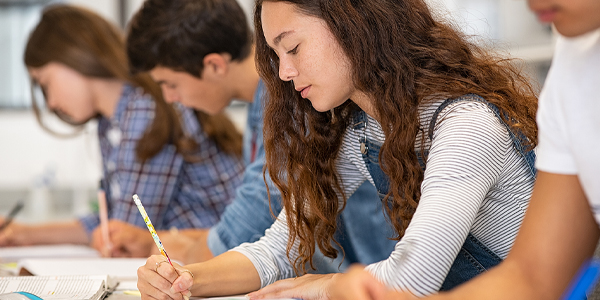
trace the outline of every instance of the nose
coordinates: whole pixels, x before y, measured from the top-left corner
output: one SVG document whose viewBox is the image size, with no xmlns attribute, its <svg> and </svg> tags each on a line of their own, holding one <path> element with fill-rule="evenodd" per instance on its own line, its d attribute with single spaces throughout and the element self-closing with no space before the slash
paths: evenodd
<svg viewBox="0 0 600 300">
<path fill-rule="evenodd" d="M 298 71 L 297 70 L 291 62 L 287 59 L 281 59 L 280 57 L 279 71 L 279 75 L 280 79 L 284 81 L 288 81 L 292 80 L 298 75 Z"/>
<path fill-rule="evenodd" d="M 165 100 L 167 103 L 171 103 L 178 102 L 178 93 L 172 89 L 168 88 L 163 86 L 162 88 L 163 96 Z"/>
</svg>

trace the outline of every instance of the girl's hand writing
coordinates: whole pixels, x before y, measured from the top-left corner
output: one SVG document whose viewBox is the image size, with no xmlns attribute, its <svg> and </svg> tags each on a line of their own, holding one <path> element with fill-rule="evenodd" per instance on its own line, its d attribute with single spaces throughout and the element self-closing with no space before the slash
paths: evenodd
<svg viewBox="0 0 600 300">
<path fill-rule="evenodd" d="M 141 299 L 171 299 L 175 300 L 188 299 L 191 295 L 190 290 L 193 284 L 193 278 L 190 272 L 174 262 L 172 267 L 163 255 L 153 255 L 148 258 L 145 265 L 137 269 L 138 281 L 137 286 L 141 294 Z"/>
</svg>

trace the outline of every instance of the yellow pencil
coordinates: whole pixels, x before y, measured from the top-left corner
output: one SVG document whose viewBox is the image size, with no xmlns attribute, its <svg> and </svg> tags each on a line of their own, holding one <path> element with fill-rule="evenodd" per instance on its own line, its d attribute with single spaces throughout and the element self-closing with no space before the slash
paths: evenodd
<svg viewBox="0 0 600 300">
<path fill-rule="evenodd" d="M 133 199 L 145 222 L 154 240 L 154 241 L 162 255 L 166 257 L 169 263 L 172 265 L 171 261 L 164 248 L 146 212 L 143 206 L 142 205 L 140 200 L 137 194 L 133 194 Z"/>
</svg>

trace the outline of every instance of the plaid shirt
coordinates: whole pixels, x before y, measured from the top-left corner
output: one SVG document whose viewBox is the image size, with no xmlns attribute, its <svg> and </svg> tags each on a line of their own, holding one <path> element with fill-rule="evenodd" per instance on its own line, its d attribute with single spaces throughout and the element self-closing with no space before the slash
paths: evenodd
<svg viewBox="0 0 600 300">
<path fill-rule="evenodd" d="M 201 159 L 194 163 L 186 162 L 181 155 L 177 153 L 174 145 L 168 144 L 155 156 L 142 165 L 136 157 L 135 150 L 138 142 L 152 122 L 154 115 L 155 104 L 152 98 L 140 89 L 125 85 L 113 117 L 109 119 L 100 117 L 98 127 L 103 169 L 103 187 L 106 193 L 109 217 L 145 228 L 145 224 L 132 198 L 132 194 L 138 194 L 156 230 L 164 230 L 173 227 L 180 228 L 207 228 L 217 223 L 222 212 L 234 197 L 235 189 L 241 182 L 243 171 L 243 164 L 240 158 L 226 154 L 218 149 L 217 145 L 204 134 L 193 111 L 177 104 L 176 108 L 180 114 L 183 128 L 187 135 L 194 137 L 200 148 L 195 155 Z M 99 216 L 95 214 L 79 219 L 89 234 L 99 223 Z"/>
</svg>

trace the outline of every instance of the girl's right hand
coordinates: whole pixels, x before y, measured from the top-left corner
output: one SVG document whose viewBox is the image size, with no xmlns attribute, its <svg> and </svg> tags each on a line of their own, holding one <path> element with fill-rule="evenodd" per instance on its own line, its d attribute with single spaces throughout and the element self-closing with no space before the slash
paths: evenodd
<svg viewBox="0 0 600 300">
<path fill-rule="evenodd" d="M 28 233 L 30 230 L 29 226 L 24 225 L 13 221 L 5 228 L 0 232 L 0 246 L 4 247 L 7 246 L 20 246 L 29 245 L 33 243 L 28 239 L 29 235 Z M 4 222 L 4 220 L 0 218 L 0 224 Z"/>
<path fill-rule="evenodd" d="M 137 286 L 141 294 L 142 300 L 147 299 L 171 299 L 175 300 L 188 299 L 191 295 L 190 290 L 193 284 L 193 278 L 189 270 L 184 269 L 179 265 L 174 262 L 172 267 L 163 255 L 153 255 L 148 258 L 145 265 L 140 267 L 137 272 L 138 278 Z"/>
</svg>

